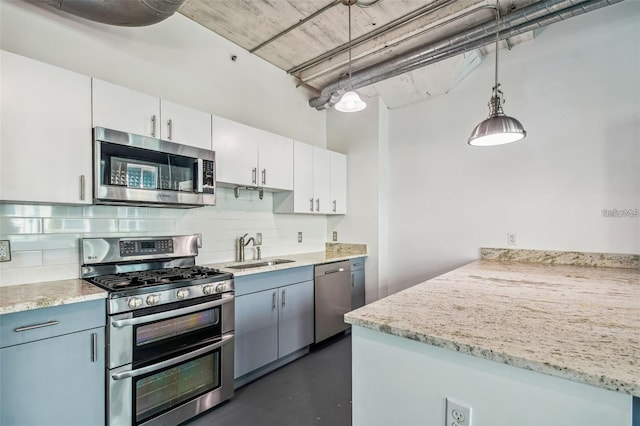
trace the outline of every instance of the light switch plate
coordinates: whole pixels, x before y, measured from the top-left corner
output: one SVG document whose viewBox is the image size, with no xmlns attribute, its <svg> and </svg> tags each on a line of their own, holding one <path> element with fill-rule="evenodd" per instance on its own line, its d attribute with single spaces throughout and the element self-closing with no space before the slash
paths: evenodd
<svg viewBox="0 0 640 426">
<path fill-rule="evenodd" d="M 262 233 L 256 233 L 256 245 L 261 245 L 262 243 Z"/>
<path fill-rule="evenodd" d="M 9 261 L 11 260 L 11 256 L 10 241 L 8 240 L 0 240 L 0 261 L 2 262 Z"/>
<path fill-rule="evenodd" d="M 197 246 L 198 248 L 202 248 L 202 235 L 203 234 L 200 233 L 196 234 L 197 242 Z"/>
</svg>

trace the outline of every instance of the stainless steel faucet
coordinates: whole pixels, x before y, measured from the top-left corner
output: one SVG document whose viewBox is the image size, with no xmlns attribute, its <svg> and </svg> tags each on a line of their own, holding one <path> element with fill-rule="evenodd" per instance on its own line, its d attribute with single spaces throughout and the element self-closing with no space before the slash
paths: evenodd
<svg viewBox="0 0 640 426">
<path fill-rule="evenodd" d="M 245 241 L 245 237 L 247 237 L 249 233 L 245 234 L 239 238 L 238 242 L 238 246 L 237 261 L 241 262 L 245 260 L 245 247 L 251 242 L 253 242 L 253 246 L 256 246 L 256 242 L 254 238 L 252 237 Z"/>
</svg>

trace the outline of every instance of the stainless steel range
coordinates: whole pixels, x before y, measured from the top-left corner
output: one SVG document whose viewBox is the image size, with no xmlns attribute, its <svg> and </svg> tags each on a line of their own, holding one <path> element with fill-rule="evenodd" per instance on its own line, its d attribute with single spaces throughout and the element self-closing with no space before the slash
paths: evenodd
<svg viewBox="0 0 640 426">
<path fill-rule="evenodd" d="M 198 253 L 196 236 L 117 238 L 90 238 L 82 240 L 82 278 L 109 291 L 107 302 L 107 367 L 106 371 L 107 393 L 107 425 L 176 425 L 232 397 L 234 390 L 233 376 L 234 366 L 234 284 L 232 275 L 210 268 L 195 265 L 195 257 Z"/>
</svg>

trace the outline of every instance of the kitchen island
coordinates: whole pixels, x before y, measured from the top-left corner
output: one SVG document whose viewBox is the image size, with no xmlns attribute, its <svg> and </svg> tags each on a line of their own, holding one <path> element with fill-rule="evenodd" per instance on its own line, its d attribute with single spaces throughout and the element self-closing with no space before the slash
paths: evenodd
<svg viewBox="0 0 640 426">
<path fill-rule="evenodd" d="M 640 278 L 637 255 L 616 255 L 519 250 L 482 249 L 482 259 L 351 312 L 344 319 L 353 326 L 353 425 L 422 424 L 442 426 L 445 422 L 445 399 L 450 398 L 472 408 L 473 425 L 632 425 L 633 396 L 640 397 Z"/>
</svg>

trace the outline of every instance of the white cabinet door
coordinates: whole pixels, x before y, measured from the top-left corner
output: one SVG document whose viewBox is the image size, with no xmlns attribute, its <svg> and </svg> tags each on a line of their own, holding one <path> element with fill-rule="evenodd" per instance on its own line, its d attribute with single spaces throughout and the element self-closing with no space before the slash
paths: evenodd
<svg viewBox="0 0 640 426">
<path fill-rule="evenodd" d="M 300 142 L 294 141 L 294 174 L 293 211 L 296 213 L 310 213 L 314 212 L 314 150 L 313 146 Z"/>
<path fill-rule="evenodd" d="M 85 204 L 91 204 L 92 161 L 91 106 L 91 81 L 89 77 L 14 54 L 1 51 L 1 84 L 0 177 L 0 200 L 9 201 Z"/>
<path fill-rule="evenodd" d="M 266 188 L 284 190 L 293 190 L 293 140 L 279 135 L 264 131 L 260 131 L 261 133 L 258 146 L 258 159 L 260 174 L 260 185 Z"/>
<path fill-rule="evenodd" d="M 160 138 L 160 99 L 130 89 L 97 79 L 93 79 L 93 127 L 102 127 L 145 136 Z"/>
<path fill-rule="evenodd" d="M 331 213 L 336 214 L 346 214 L 347 212 L 346 204 L 347 198 L 347 157 L 343 154 L 335 152 L 330 152 L 331 160 L 331 196 L 332 200 L 331 205 Z"/>
<path fill-rule="evenodd" d="M 313 147 L 313 165 L 314 187 L 314 212 L 322 214 L 327 214 L 331 213 L 332 204 L 331 191 L 331 152 L 325 149 L 317 147 Z"/>
<path fill-rule="evenodd" d="M 161 111 L 160 138 L 166 140 L 177 143 L 210 150 L 212 146 L 211 123 L 211 114 L 168 101 L 161 99 Z"/>
<path fill-rule="evenodd" d="M 216 153 L 217 173 L 216 180 L 223 183 L 254 186 L 258 184 L 258 166 L 257 162 L 258 144 L 258 130 L 249 126 L 213 115 L 213 149 Z"/>
</svg>

